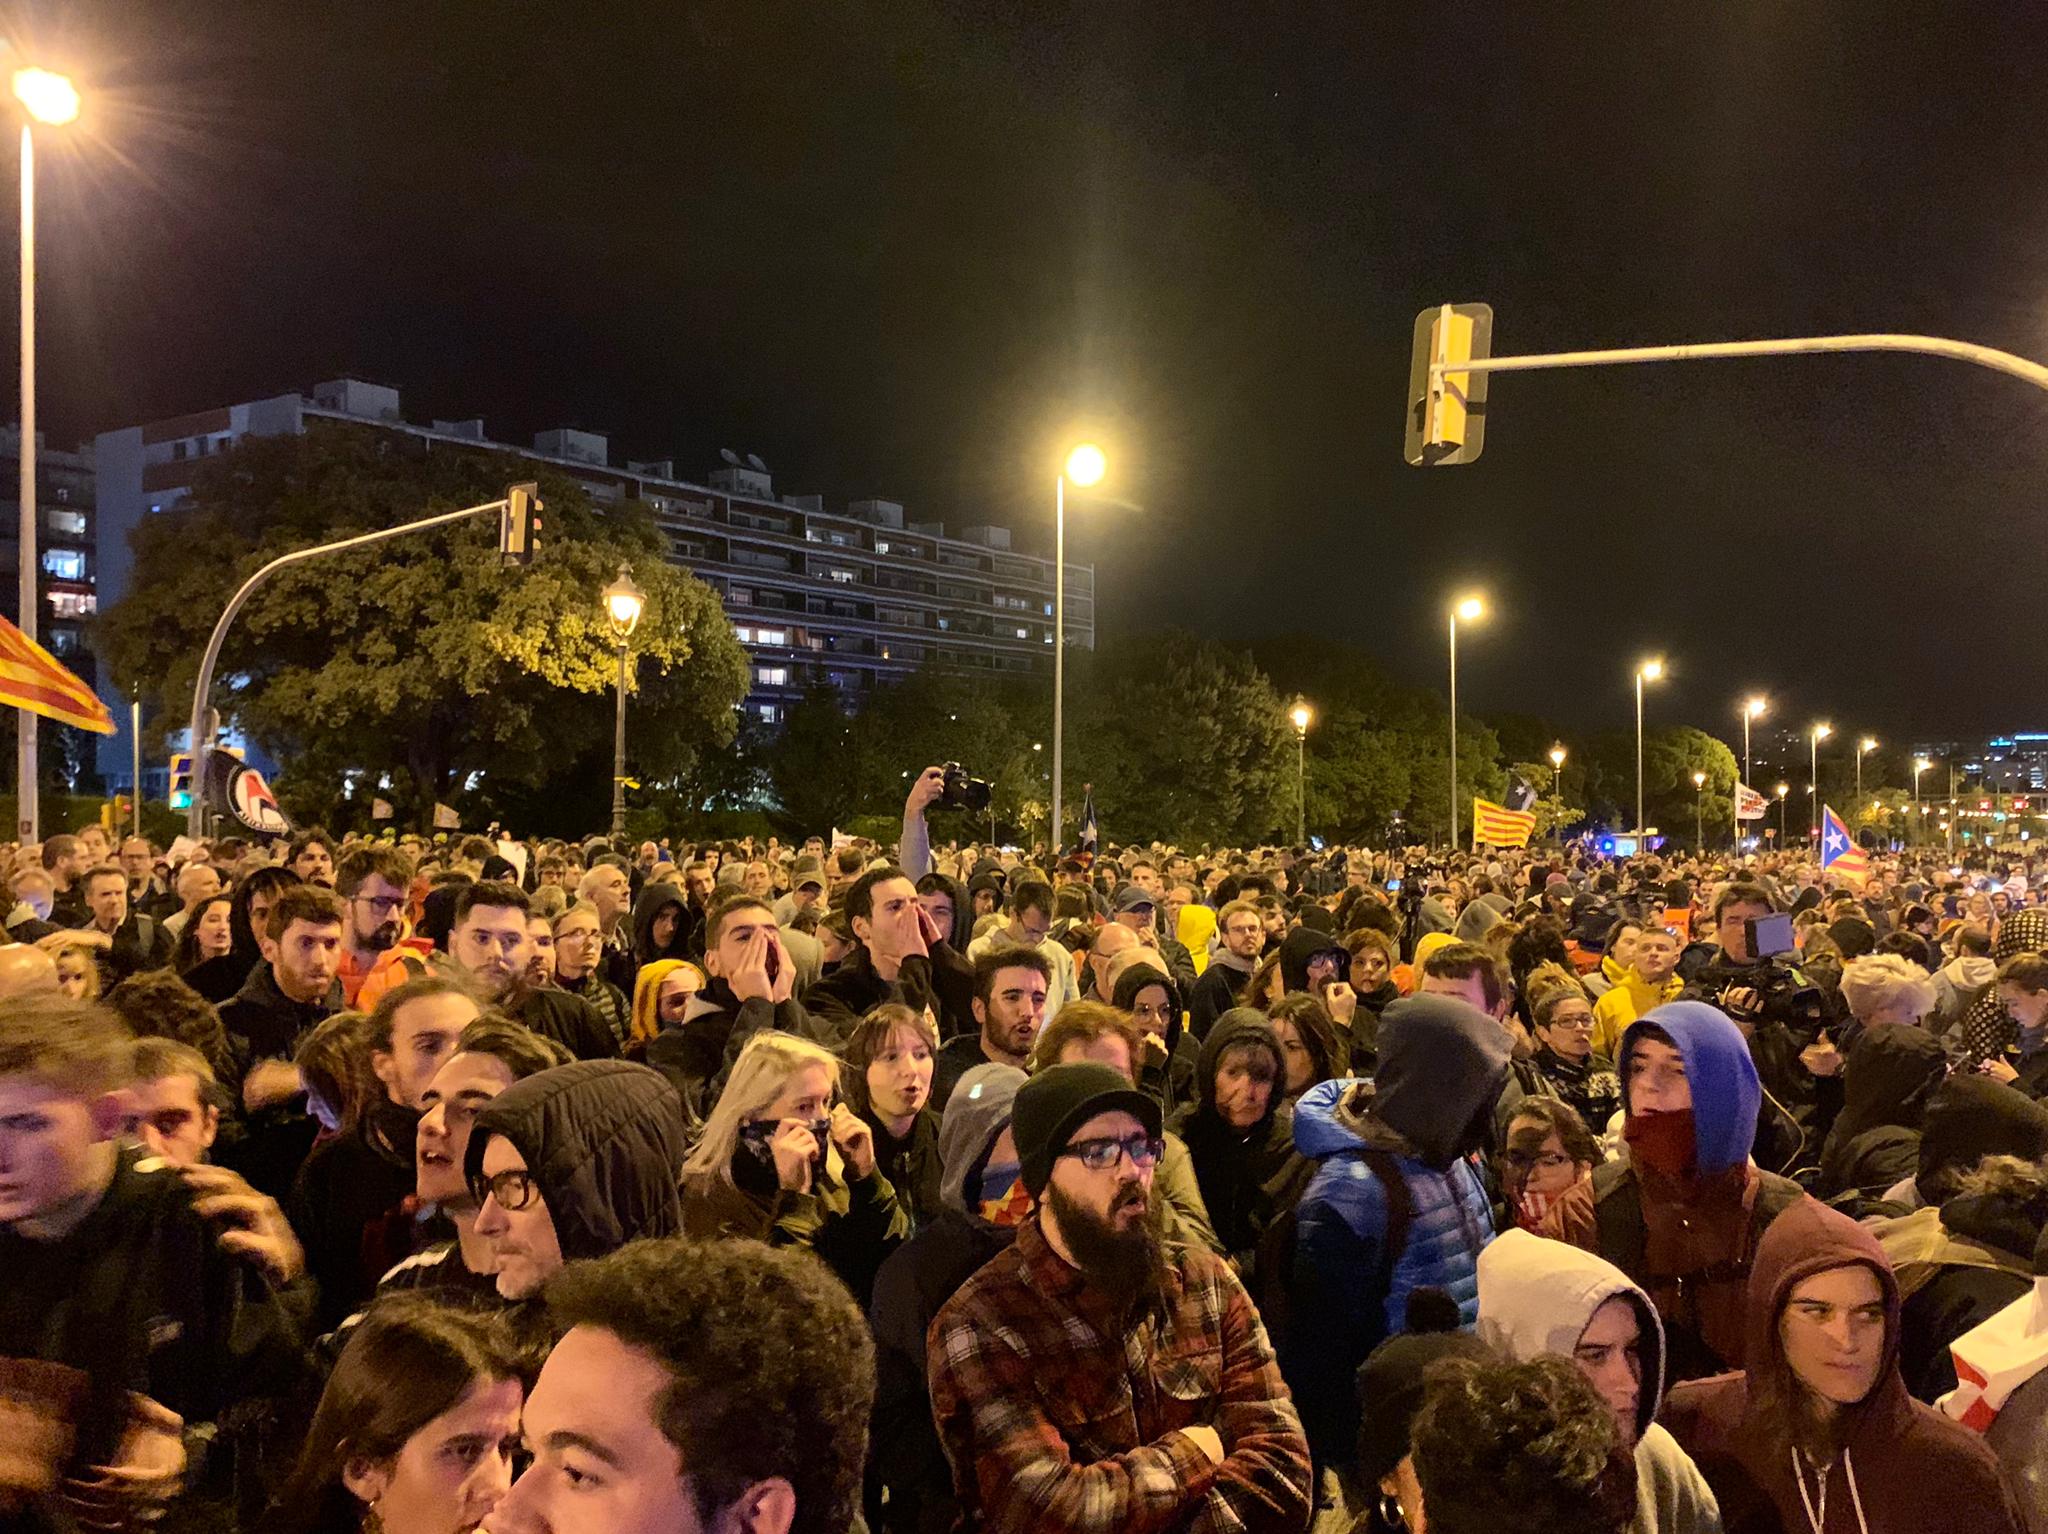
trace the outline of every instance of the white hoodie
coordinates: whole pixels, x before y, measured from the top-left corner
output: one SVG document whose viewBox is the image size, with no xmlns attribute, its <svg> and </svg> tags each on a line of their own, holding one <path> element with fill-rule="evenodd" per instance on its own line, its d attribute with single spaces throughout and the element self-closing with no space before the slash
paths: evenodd
<svg viewBox="0 0 2048 1534">
<path fill-rule="evenodd" d="M 1642 1378 L 1638 1406 L 1636 1458 L 1639 1504 L 1630 1534 L 1721 1534 L 1718 1503 L 1693 1461 L 1654 1418 L 1663 1398 L 1665 1345 L 1661 1322 L 1647 1295 L 1610 1262 L 1578 1248 L 1514 1228 L 1493 1240 L 1478 1257 L 1478 1336 L 1519 1363 L 1547 1354 L 1570 1358 L 1595 1311 L 1610 1298 L 1626 1295 L 1634 1304 L 1642 1330 Z"/>
</svg>

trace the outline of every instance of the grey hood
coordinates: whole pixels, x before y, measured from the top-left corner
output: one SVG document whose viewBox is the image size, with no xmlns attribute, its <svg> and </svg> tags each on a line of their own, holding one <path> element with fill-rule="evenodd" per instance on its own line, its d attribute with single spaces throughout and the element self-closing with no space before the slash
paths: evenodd
<svg viewBox="0 0 2048 1534">
<path fill-rule="evenodd" d="M 941 1166 L 940 1198 L 944 1206 L 971 1216 L 978 1210 L 979 1182 L 997 1138 L 1010 1121 L 1017 1091 L 1029 1079 L 1025 1072 L 1008 1064 L 989 1063 L 974 1067 L 961 1076 L 947 1102 L 937 1135 Z"/>
<path fill-rule="evenodd" d="M 1491 894 L 1482 894 L 1474 897 L 1460 913 L 1452 931 L 1457 941 L 1482 946 L 1486 934 L 1497 922 L 1507 916 L 1509 908 L 1506 902 Z"/>
<path fill-rule="evenodd" d="M 1637 1416 L 1637 1437 L 1647 1432 L 1659 1409 L 1663 1395 L 1665 1342 L 1661 1321 L 1646 1293 L 1609 1262 L 1590 1252 L 1513 1228 L 1490 1242 L 1478 1256 L 1478 1336 L 1514 1361 L 1523 1362 L 1548 1354 L 1570 1359 L 1594 1312 L 1611 1297 L 1624 1296 L 1633 1303 L 1641 1329 L 1642 1377 Z"/>
</svg>

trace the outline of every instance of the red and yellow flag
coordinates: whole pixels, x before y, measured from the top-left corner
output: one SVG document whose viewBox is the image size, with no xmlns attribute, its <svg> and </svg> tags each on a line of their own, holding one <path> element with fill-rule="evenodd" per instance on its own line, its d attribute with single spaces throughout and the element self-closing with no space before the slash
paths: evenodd
<svg viewBox="0 0 2048 1534">
<path fill-rule="evenodd" d="M 113 734 L 116 728 L 110 713 L 95 692 L 13 624 L 0 617 L 0 702 L 94 733 Z"/>
<path fill-rule="evenodd" d="M 1526 848 L 1536 825 L 1536 816 L 1532 813 L 1515 811 L 1475 796 L 1473 803 L 1473 843 L 1506 848 Z"/>
</svg>

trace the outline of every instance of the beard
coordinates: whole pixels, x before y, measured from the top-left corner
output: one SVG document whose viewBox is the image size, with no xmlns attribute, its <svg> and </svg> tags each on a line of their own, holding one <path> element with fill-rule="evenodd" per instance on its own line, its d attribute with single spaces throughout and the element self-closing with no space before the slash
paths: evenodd
<svg viewBox="0 0 2048 1534">
<path fill-rule="evenodd" d="M 1106 1216 L 1089 1209 L 1049 1184 L 1045 1195 L 1060 1234 L 1075 1263 L 1089 1284 L 1106 1292 L 1119 1308 L 1127 1311 L 1145 1303 L 1162 1301 L 1165 1290 L 1165 1249 L 1162 1235 L 1163 1207 L 1148 1191 L 1132 1183 L 1121 1190 Z M 1144 1215 L 1128 1227 L 1118 1224 L 1119 1212 L 1142 1202 Z"/>
</svg>

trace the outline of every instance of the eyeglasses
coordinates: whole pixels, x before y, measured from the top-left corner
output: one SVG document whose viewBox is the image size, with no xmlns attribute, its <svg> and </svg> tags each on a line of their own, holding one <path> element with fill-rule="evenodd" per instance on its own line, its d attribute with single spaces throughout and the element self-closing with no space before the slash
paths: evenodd
<svg viewBox="0 0 2048 1534">
<path fill-rule="evenodd" d="M 1590 1031 L 1594 1026 L 1594 1018 L 1589 1014 L 1581 1016 L 1554 1016 L 1544 1026 L 1554 1028 L 1570 1029 L 1576 1031 Z"/>
<path fill-rule="evenodd" d="M 376 914 L 387 915 L 400 909 L 404 903 L 404 897 L 384 897 L 356 896 L 356 902 L 369 906 Z"/>
<path fill-rule="evenodd" d="M 480 1203 L 485 1196 L 492 1198 L 503 1211 L 519 1212 L 536 1203 L 541 1196 L 537 1181 L 531 1173 L 524 1169 L 505 1171 L 478 1179 L 472 1187 Z"/>
<path fill-rule="evenodd" d="M 1057 1154 L 1061 1157 L 1075 1157 L 1090 1171 L 1101 1171 L 1113 1168 L 1121 1157 L 1128 1156 L 1133 1166 L 1142 1170 L 1156 1166 L 1163 1153 L 1164 1139 L 1140 1133 L 1122 1138 L 1108 1137 L 1087 1139 L 1070 1143 Z"/>
<path fill-rule="evenodd" d="M 1533 1155 L 1524 1152 L 1508 1151 L 1503 1158 L 1511 1168 L 1524 1173 L 1535 1170 L 1554 1171 L 1564 1169 L 1572 1165 L 1571 1157 L 1558 1153 L 1549 1153 Z"/>
</svg>

